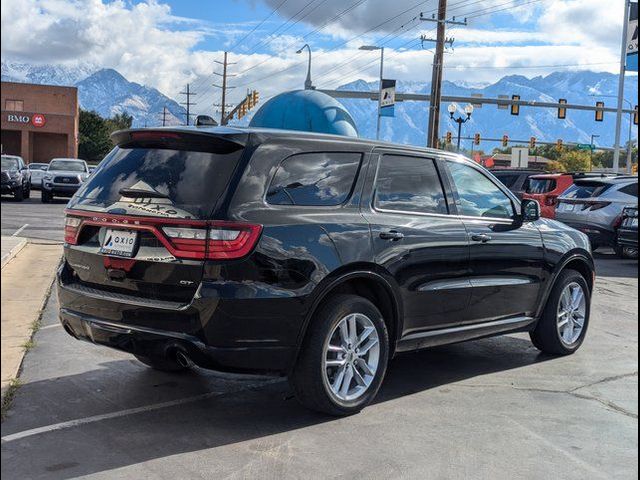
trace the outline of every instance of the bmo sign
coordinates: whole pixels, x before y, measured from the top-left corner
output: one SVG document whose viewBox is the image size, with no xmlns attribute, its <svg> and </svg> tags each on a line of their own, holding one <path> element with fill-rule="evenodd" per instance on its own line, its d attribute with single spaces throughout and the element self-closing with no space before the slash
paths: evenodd
<svg viewBox="0 0 640 480">
<path fill-rule="evenodd" d="M 11 113 L 7 115 L 7 121 L 12 123 L 29 124 L 29 123 L 33 126 L 39 128 L 45 126 L 46 122 L 46 117 L 42 114 L 32 114 L 31 116 L 26 114 Z"/>
</svg>

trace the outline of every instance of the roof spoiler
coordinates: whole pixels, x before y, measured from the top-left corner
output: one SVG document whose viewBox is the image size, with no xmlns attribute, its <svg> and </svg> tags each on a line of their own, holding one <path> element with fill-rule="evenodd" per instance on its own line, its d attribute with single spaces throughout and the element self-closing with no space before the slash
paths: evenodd
<svg viewBox="0 0 640 480">
<path fill-rule="evenodd" d="M 111 138 L 114 143 L 119 146 L 123 146 L 132 143 L 145 143 L 160 144 L 164 143 L 169 144 L 189 139 L 201 145 L 208 143 L 207 140 L 215 140 L 218 145 L 225 144 L 230 150 L 235 150 L 246 147 L 248 140 L 248 133 L 239 130 L 222 127 L 200 128 L 178 128 L 174 127 L 166 128 L 162 127 L 155 129 L 148 128 L 120 130 L 111 134 Z"/>
</svg>

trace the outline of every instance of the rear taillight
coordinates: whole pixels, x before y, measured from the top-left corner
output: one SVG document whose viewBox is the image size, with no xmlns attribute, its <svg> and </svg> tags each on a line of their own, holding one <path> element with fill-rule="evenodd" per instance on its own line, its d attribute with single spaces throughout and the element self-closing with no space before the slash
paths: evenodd
<svg viewBox="0 0 640 480">
<path fill-rule="evenodd" d="M 179 257 L 183 254 L 188 258 L 205 259 L 236 259 L 244 257 L 254 248 L 261 233 L 261 226 L 241 223 L 221 222 L 215 222 L 208 228 L 162 227 L 163 232 L 175 248 L 174 256 Z"/>
<path fill-rule="evenodd" d="M 64 242 L 73 245 L 77 244 L 78 235 L 80 230 L 80 227 L 82 223 L 82 219 L 78 217 L 66 216 L 65 218 L 64 237 Z"/>
</svg>

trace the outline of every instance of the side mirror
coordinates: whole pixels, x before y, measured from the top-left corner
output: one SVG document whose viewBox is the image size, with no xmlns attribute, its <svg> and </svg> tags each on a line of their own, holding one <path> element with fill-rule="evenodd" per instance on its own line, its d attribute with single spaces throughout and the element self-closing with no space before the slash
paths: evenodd
<svg viewBox="0 0 640 480">
<path fill-rule="evenodd" d="M 541 206 L 537 200 L 523 200 L 521 203 L 522 214 L 521 215 L 523 222 L 535 222 L 541 218 Z"/>
</svg>

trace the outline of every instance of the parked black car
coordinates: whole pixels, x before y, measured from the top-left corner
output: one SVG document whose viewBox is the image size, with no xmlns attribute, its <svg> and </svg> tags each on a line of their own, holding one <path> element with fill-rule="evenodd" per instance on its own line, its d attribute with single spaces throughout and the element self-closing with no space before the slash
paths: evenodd
<svg viewBox="0 0 640 480">
<path fill-rule="evenodd" d="M 491 171 L 495 177 L 499 180 L 521 200 L 522 200 L 529 187 L 530 177 L 546 172 L 540 170 L 518 169 L 493 169 Z"/>
<path fill-rule="evenodd" d="M 617 253 L 624 258 L 638 258 L 638 205 L 634 206 L 630 206 L 623 209 L 621 225 L 620 226 L 617 233 Z"/>
<path fill-rule="evenodd" d="M 26 198 L 30 198 L 31 182 L 31 175 L 24 161 L 20 156 L 10 155 L 1 155 L 1 194 L 4 195 L 8 194 L 13 196 L 17 201 L 21 201 Z"/>
<path fill-rule="evenodd" d="M 384 377 L 388 360 L 400 352 L 525 330 L 540 350 L 559 355 L 575 353 L 583 341 L 588 327 L 594 268 L 587 236 L 553 221 L 539 218 L 539 205 L 534 201 L 521 203 L 485 169 L 459 156 L 435 151 L 318 134 L 254 129 L 186 128 L 119 131 L 112 137 L 117 145 L 69 203 L 66 217 L 64 259 L 57 278 L 61 322 L 68 333 L 77 338 L 133 353 L 140 361 L 158 370 L 179 371 L 194 365 L 223 371 L 266 372 L 288 375 L 297 397 L 310 408 L 336 415 L 355 413 L 372 401 Z"/>
</svg>

